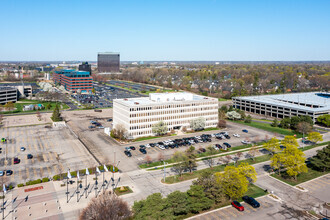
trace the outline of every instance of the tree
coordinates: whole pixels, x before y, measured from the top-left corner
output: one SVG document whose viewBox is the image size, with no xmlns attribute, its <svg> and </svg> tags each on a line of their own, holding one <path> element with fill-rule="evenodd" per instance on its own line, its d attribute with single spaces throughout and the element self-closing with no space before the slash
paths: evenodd
<svg viewBox="0 0 330 220">
<path fill-rule="evenodd" d="M 255 146 L 252 146 L 248 152 L 249 155 L 252 160 L 255 161 L 255 156 L 257 155 L 258 151 L 258 150 L 257 146 L 253 145 Z"/>
<path fill-rule="evenodd" d="M 192 153 L 187 153 L 187 154 L 184 160 L 184 164 L 185 168 L 187 168 L 188 169 L 191 174 L 193 170 L 193 169 L 197 167 L 196 159 L 196 155 Z"/>
<path fill-rule="evenodd" d="M 275 155 L 273 154 L 281 150 L 280 145 L 280 144 L 279 140 L 275 137 L 272 138 L 267 142 L 263 144 L 263 147 L 273 155 Z"/>
<path fill-rule="evenodd" d="M 123 124 L 117 124 L 114 129 L 111 130 L 111 137 L 116 138 L 118 138 L 120 140 L 125 140 L 127 137 L 127 131 Z"/>
<path fill-rule="evenodd" d="M 229 155 L 227 155 L 225 156 L 221 157 L 220 156 L 219 161 L 222 162 L 227 166 L 230 162 L 232 159 L 233 158 Z"/>
<path fill-rule="evenodd" d="M 188 197 L 186 192 L 174 191 L 167 196 L 166 201 L 166 209 L 168 210 L 176 216 L 180 215 L 184 215 L 188 213 L 189 212 L 188 205 Z"/>
<path fill-rule="evenodd" d="M 247 192 L 248 188 L 248 182 L 247 178 L 240 173 L 238 168 L 236 168 L 233 166 L 226 166 L 224 172 L 219 173 L 215 173 L 217 181 L 221 187 L 225 195 L 226 194 L 227 195 L 229 199 L 237 199 L 241 197 Z"/>
<path fill-rule="evenodd" d="M 3 114 L 0 114 L 0 125 L 2 125 L 2 123 L 4 119 L 4 118 Z"/>
<path fill-rule="evenodd" d="M 112 194 L 106 192 L 106 193 L 101 194 L 98 198 L 93 198 L 89 203 L 87 207 L 83 209 L 80 215 L 79 219 L 82 220 L 87 220 L 91 219 L 96 220 L 110 219 L 115 220 L 127 219 L 131 217 L 131 212 L 129 207 L 127 203 L 120 198 Z"/>
<path fill-rule="evenodd" d="M 230 111 L 226 113 L 226 117 L 231 120 L 240 120 L 241 119 L 241 115 L 235 111 Z"/>
<path fill-rule="evenodd" d="M 237 165 L 237 163 L 239 160 L 243 155 L 243 153 L 241 152 L 237 152 L 234 157 L 233 159 L 235 162 L 236 167 Z"/>
<path fill-rule="evenodd" d="M 161 151 L 158 155 L 158 161 L 164 161 L 164 155 Z"/>
<path fill-rule="evenodd" d="M 145 158 L 146 163 L 149 164 L 152 162 L 152 159 L 148 154 Z"/>
<path fill-rule="evenodd" d="M 36 115 L 39 121 L 41 121 L 42 117 L 39 111 L 38 112 L 37 110 Z"/>
<path fill-rule="evenodd" d="M 62 121 L 61 115 L 59 109 L 59 107 L 60 106 L 56 105 L 53 111 L 53 113 L 51 119 L 55 122 Z"/>
<path fill-rule="evenodd" d="M 166 199 L 162 198 L 162 195 L 159 193 L 155 193 L 150 195 L 144 200 L 142 200 L 137 202 L 135 201 L 133 206 L 132 209 L 134 213 L 134 219 L 141 220 L 150 219 L 164 219 L 169 213 L 165 211 L 166 209 Z"/>
<path fill-rule="evenodd" d="M 242 162 L 238 167 L 239 171 L 240 174 L 246 177 L 249 182 L 252 183 L 256 182 L 257 178 L 257 174 L 254 167 L 250 165 L 246 162 Z"/>
<path fill-rule="evenodd" d="M 304 156 L 305 154 L 301 151 L 294 145 L 287 145 L 285 149 L 280 154 L 284 155 L 283 156 L 283 160 L 282 163 L 284 168 L 285 168 L 287 173 L 289 176 L 293 176 L 296 181 L 297 179 L 297 175 L 300 173 L 304 172 L 308 172 L 307 166 L 306 166 L 305 162 L 306 158 Z"/>
<path fill-rule="evenodd" d="M 251 115 L 249 115 L 245 118 L 244 123 L 251 123 L 252 122 L 252 118 Z"/>
<path fill-rule="evenodd" d="M 320 141 L 323 141 L 323 135 L 322 135 L 318 132 L 312 132 L 310 133 L 309 133 L 307 138 L 309 138 L 307 139 L 315 144 Z"/>
<path fill-rule="evenodd" d="M 223 193 L 222 193 L 220 185 L 216 182 L 216 179 L 211 170 L 206 169 L 206 170 L 201 173 L 197 180 L 193 181 L 193 185 L 198 185 L 202 187 L 203 187 L 205 195 L 210 199 L 216 203 L 218 203 L 222 201 L 223 199 Z"/>
<path fill-rule="evenodd" d="M 191 185 L 189 190 L 187 191 L 188 199 L 188 205 L 190 212 L 195 213 L 197 213 L 203 210 L 205 210 L 211 207 L 212 203 L 212 200 L 206 197 L 203 187 L 198 185 Z"/>
<path fill-rule="evenodd" d="M 297 125 L 297 131 L 303 134 L 303 135 L 311 131 L 312 129 L 312 125 L 311 127 L 310 123 L 306 122 L 302 121 L 304 122 L 299 122 Z"/>
<path fill-rule="evenodd" d="M 227 124 L 226 126 L 226 120 L 219 120 L 217 126 L 219 128 L 226 128 Z"/>
<path fill-rule="evenodd" d="M 273 127 L 278 127 L 278 120 L 276 119 L 274 119 L 271 125 Z"/>
<path fill-rule="evenodd" d="M 285 158 L 284 158 L 283 154 L 279 153 L 276 154 L 275 153 L 271 159 L 270 158 L 271 162 L 270 166 L 273 167 L 273 168 L 278 170 L 278 173 L 281 177 L 281 167 L 283 166 L 283 162 Z"/>
<path fill-rule="evenodd" d="M 168 129 L 166 124 L 162 121 L 161 121 L 157 123 L 152 126 L 152 132 L 157 135 L 162 135 L 166 134 Z"/>
<path fill-rule="evenodd" d="M 212 168 L 215 162 L 215 158 L 211 156 L 212 157 L 207 157 L 205 160 L 205 161 L 210 168 Z M 207 149 L 210 154 L 211 155 L 212 155 L 216 154 L 217 150 L 216 151 L 213 147 L 209 146 L 208 148 L 207 146 Z"/>
<path fill-rule="evenodd" d="M 46 109 L 49 109 L 47 110 L 51 109 L 52 106 L 51 103 L 49 103 L 46 105 Z"/>
<path fill-rule="evenodd" d="M 327 127 L 330 127 L 330 115 L 328 114 L 320 116 L 317 118 L 317 121 L 318 123 Z"/>
<path fill-rule="evenodd" d="M 293 146 L 299 147 L 299 145 L 296 138 L 293 136 L 285 136 L 283 140 L 281 142 L 282 145 L 286 147 L 288 145 L 295 145 Z"/>
<path fill-rule="evenodd" d="M 15 106 L 13 102 L 9 102 L 5 104 L 4 107 L 8 109 L 10 111 L 14 110 L 15 108 Z"/>
<path fill-rule="evenodd" d="M 186 167 L 186 164 L 182 161 L 185 161 L 187 156 L 182 152 L 180 151 L 178 151 L 174 153 L 172 157 L 173 162 L 175 163 L 172 168 L 181 178 L 182 174 Z"/>
<path fill-rule="evenodd" d="M 206 121 L 204 117 L 198 117 L 200 118 L 192 119 L 190 122 L 190 128 L 195 131 L 198 130 L 203 130 L 205 127 L 205 123 Z"/>
<path fill-rule="evenodd" d="M 329 143 L 326 147 L 321 150 L 318 150 L 316 155 L 310 159 L 311 165 L 317 169 L 320 170 L 324 171 L 322 172 L 329 171 L 330 169 L 330 145 Z"/>
</svg>

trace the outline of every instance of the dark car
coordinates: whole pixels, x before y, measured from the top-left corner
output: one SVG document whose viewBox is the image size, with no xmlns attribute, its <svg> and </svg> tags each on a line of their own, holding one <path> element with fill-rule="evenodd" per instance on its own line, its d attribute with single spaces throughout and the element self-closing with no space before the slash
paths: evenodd
<svg viewBox="0 0 330 220">
<path fill-rule="evenodd" d="M 255 200 L 254 198 L 247 196 L 243 196 L 242 198 L 244 202 L 248 203 L 250 205 L 254 208 L 256 208 L 260 207 L 260 203 Z"/>
<path fill-rule="evenodd" d="M 238 210 L 240 211 L 244 211 L 244 207 L 237 201 L 234 201 L 231 203 L 233 207 L 234 207 Z"/>
<path fill-rule="evenodd" d="M 228 143 L 225 142 L 223 143 L 226 147 L 230 148 L 232 146 Z"/>
<path fill-rule="evenodd" d="M 242 132 L 248 133 L 248 130 L 244 129 L 243 128 Z"/>
<path fill-rule="evenodd" d="M 145 149 L 146 148 L 145 145 L 140 145 L 140 149 Z"/>
<path fill-rule="evenodd" d="M 15 157 L 14 160 L 14 164 L 16 164 L 20 163 L 20 162 L 19 158 Z"/>
<path fill-rule="evenodd" d="M 199 151 L 202 152 L 206 152 L 206 149 L 204 148 L 199 148 Z"/>
<path fill-rule="evenodd" d="M 33 155 L 32 154 L 28 154 L 27 157 L 27 159 L 32 159 L 33 157 Z"/>
<path fill-rule="evenodd" d="M 147 152 L 144 148 L 140 148 L 139 151 L 143 154 L 147 154 Z"/>
<path fill-rule="evenodd" d="M 148 144 L 152 147 L 155 147 L 155 144 L 153 143 Z"/>
<path fill-rule="evenodd" d="M 225 135 L 226 139 L 230 139 L 231 137 L 229 135 Z"/>
<path fill-rule="evenodd" d="M 13 171 L 11 170 L 6 170 L 6 176 L 9 176 L 13 174 Z"/>
<path fill-rule="evenodd" d="M 133 146 L 128 147 L 132 150 L 136 150 L 137 149 Z"/>
<path fill-rule="evenodd" d="M 113 121 L 112 120 L 112 118 L 106 120 L 109 122 Z"/>
<path fill-rule="evenodd" d="M 127 157 L 131 157 L 132 155 L 129 151 L 125 150 L 124 152 Z"/>
</svg>

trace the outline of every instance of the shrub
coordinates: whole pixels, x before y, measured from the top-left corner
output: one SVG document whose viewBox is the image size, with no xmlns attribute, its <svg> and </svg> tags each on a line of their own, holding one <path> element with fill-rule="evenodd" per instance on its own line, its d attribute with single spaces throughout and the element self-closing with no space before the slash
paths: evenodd
<svg viewBox="0 0 330 220">
<path fill-rule="evenodd" d="M 42 182 L 49 182 L 49 178 L 46 177 L 42 179 Z"/>
<path fill-rule="evenodd" d="M 19 188 L 25 186 L 23 185 L 25 184 L 21 183 L 16 186 Z"/>
<path fill-rule="evenodd" d="M 15 187 L 13 185 L 9 185 L 9 190 L 11 190 Z"/>
<path fill-rule="evenodd" d="M 26 186 L 31 185 L 39 184 L 43 182 L 42 181 L 41 179 L 39 179 L 35 180 L 26 182 Z"/>
<path fill-rule="evenodd" d="M 60 176 L 58 175 L 54 175 L 53 177 L 53 181 L 54 180 L 56 181 L 60 179 Z"/>
</svg>

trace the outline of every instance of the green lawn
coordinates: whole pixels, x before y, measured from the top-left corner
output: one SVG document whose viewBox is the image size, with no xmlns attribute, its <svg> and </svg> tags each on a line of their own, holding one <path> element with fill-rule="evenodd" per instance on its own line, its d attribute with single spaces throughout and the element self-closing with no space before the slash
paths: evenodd
<svg viewBox="0 0 330 220">
<path fill-rule="evenodd" d="M 55 106 L 56 106 L 56 102 L 55 102 L 37 101 L 38 100 L 21 100 L 16 103 L 14 103 L 16 109 L 12 111 L 1 112 L 4 114 L 21 113 L 37 112 L 35 111 L 37 110 L 27 111 L 23 111 L 23 109 L 24 105 L 37 104 L 43 104 L 45 108 L 49 103 L 51 104 L 51 108 L 49 109 L 44 108 L 46 109 L 38 110 L 41 112 L 46 111 L 50 111 L 54 110 Z M 70 107 L 63 103 L 58 103 L 60 107 L 61 109 L 69 109 L 69 108 Z M 62 108 L 61 108 L 61 106 L 64 107 Z"/>
<path fill-rule="evenodd" d="M 227 101 L 231 99 L 218 98 L 218 101 Z"/>
<path fill-rule="evenodd" d="M 249 126 L 264 130 L 275 133 L 278 133 L 284 135 L 295 135 L 299 138 L 302 137 L 302 134 L 299 133 L 290 129 L 285 129 L 277 127 L 272 127 L 270 124 L 266 123 L 252 121 L 251 123 L 245 123 L 242 121 L 231 121 L 233 122 L 246 125 L 247 126 Z"/>
<path fill-rule="evenodd" d="M 329 173 L 330 171 L 324 172 L 319 171 L 308 168 L 308 172 L 306 173 L 302 173 L 297 176 L 297 180 L 294 180 L 294 178 L 290 177 L 285 171 L 281 172 L 281 176 L 278 175 L 278 173 L 274 174 L 271 175 L 271 176 L 280 180 L 284 182 L 293 186 L 294 186 L 307 181 Z"/>
<path fill-rule="evenodd" d="M 167 137 L 165 136 L 147 136 L 149 137 L 145 137 L 137 138 L 131 141 L 135 142 L 149 140 L 158 138 Z M 169 136 L 174 136 L 177 134 L 172 134 Z"/>
</svg>

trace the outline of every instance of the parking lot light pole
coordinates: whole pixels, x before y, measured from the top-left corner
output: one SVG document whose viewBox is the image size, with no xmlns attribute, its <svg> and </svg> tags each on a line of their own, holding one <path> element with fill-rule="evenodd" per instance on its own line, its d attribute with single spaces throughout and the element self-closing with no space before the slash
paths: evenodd
<svg viewBox="0 0 330 220">
<path fill-rule="evenodd" d="M 166 176 L 166 165 L 169 163 L 167 163 L 164 161 L 163 160 L 164 166 L 163 171 L 164 169 L 164 175 L 163 180 L 164 178 L 164 182 L 165 184 Z"/>
<path fill-rule="evenodd" d="M 97 178 L 97 172 L 95 169 L 95 179 L 96 177 L 95 182 L 95 189 L 94 187 L 95 191 L 95 197 L 97 197 L 97 188 L 98 190 L 97 183 L 98 185 Z"/>
</svg>

